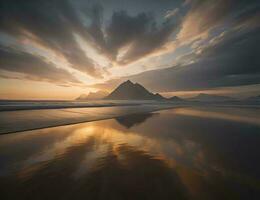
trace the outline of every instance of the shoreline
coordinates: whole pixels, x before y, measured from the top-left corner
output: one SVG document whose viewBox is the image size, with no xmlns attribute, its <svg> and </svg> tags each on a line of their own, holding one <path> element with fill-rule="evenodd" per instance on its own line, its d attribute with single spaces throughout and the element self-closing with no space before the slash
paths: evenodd
<svg viewBox="0 0 260 200">
<path fill-rule="evenodd" d="M 15 119 L 12 124 L 12 122 L 1 122 L 4 120 L 1 120 L 3 112 L 0 112 L 0 135 L 10 134 L 15 133 L 21 132 L 30 131 L 41 129 L 62 126 L 71 125 L 89 122 L 104 120 L 112 119 L 118 117 L 129 116 L 129 115 L 149 113 L 164 110 L 176 108 L 183 107 L 178 105 L 162 105 L 158 106 L 146 105 L 142 105 L 143 110 L 137 108 L 138 106 L 115 106 L 110 108 L 121 108 L 123 109 L 127 108 L 130 110 L 120 110 L 120 112 L 116 112 L 112 113 L 112 112 L 103 113 L 102 116 L 98 114 L 93 114 L 93 113 L 89 115 L 85 112 L 74 111 L 63 109 L 50 109 L 50 111 L 59 111 L 66 112 L 66 114 L 70 113 L 72 117 L 68 118 L 62 118 L 62 113 L 60 118 L 50 118 L 48 121 L 42 122 L 41 119 L 42 116 L 40 115 L 41 111 L 49 111 L 47 110 L 25 110 L 21 111 L 21 110 L 17 111 L 18 112 L 27 112 L 31 113 L 37 111 L 39 111 L 37 120 L 37 112 L 33 117 L 33 113 L 30 118 L 35 121 L 32 125 L 28 123 L 26 127 L 26 121 L 31 119 L 26 118 L 26 117 L 16 124 Z M 94 109 L 96 108 L 91 107 L 89 108 L 72 108 L 73 110 L 80 109 Z M 73 114 L 77 114 L 84 115 L 77 118 L 73 118 Z M 15 115 L 18 114 L 14 111 L 6 111 L 7 113 Z M 96 109 L 100 108 L 109 108 L 111 107 L 98 107 Z M 38 125 L 37 123 L 38 120 Z"/>
<path fill-rule="evenodd" d="M 231 108 L 256 110 L 254 111 L 258 113 L 260 107 L 253 105 L 249 106 L 243 105 L 233 105 L 211 104 L 169 104 L 163 103 L 165 104 L 150 104 L 126 105 L 102 106 L 69 108 L 67 107 L 63 109 L 60 108 L 56 109 L 53 108 L 49 109 L 15 110 L 17 111 L 4 111 L 0 112 L 0 135 L 15 133 L 19 132 L 30 131 L 39 129 L 70 125 L 95 121 L 104 120 L 125 116 L 136 114 L 150 113 L 162 110 L 184 107 L 216 108 L 220 108 L 226 109 Z"/>
</svg>

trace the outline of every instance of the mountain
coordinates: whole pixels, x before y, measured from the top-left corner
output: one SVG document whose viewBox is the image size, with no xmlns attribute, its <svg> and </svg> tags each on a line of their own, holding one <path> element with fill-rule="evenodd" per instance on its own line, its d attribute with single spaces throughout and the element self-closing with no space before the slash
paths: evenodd
<svg viewBox="0 0 260 200">
<path fill-rule="evenodd" d="M 189 100 L 193 101 L 208 102 L 222 102 L 235 101 L 235 99 L 231 97 L 225 96 L 212 95 L 208 94 L 201 93 L 196 96 L 191 98 L 186 99 Z"/>
<path fill-rule="evenodd" d="M 168 98 L 168 100 L 173 101 L 180 102 L 185 101 L 185 100 L 177 96 L 172 96 L 174 97 Z"/>
<path fill-rule="evenodd" d="M 125 82 L 124 82 L 118 86 L 115 90 L 108 95 L 105 99 L 114 100 L 163 100 L 166 99 L 159 94 L 158 93 L 154 94 L 150 92 L 141 85 L 137 83 L 133 83 L 129 80 Z"/>
<path fill-rule="evenodd" d="M 108 95 L 108 93 L 104 91 L 98 91 L 96 92 L 90 92 L 88 95 L 84 94 L 80 95 L 77 99 L 76 97 L 76 100 L 97 100 L 102 99 Z"/>
<path fill-rule="evenodd" d="M 165 98 L 161 95 L 158 93 L 157 92 L 154 96 L 155 99 L 158 100 L 165 100 Z"/>
</svg>

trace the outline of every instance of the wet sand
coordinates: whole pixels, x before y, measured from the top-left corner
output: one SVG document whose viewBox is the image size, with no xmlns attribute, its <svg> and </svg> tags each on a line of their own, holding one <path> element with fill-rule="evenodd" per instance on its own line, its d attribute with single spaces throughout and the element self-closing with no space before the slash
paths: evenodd
<svg viewBox="0 0 260 200">
<path fill-rule="evenodd" d="M 112 118 L 115 117 L 127 115 L 135 113 L 143 113 L 155 111 L 169 108 L 178 107 L 178 105 L 159 104 L 157 105 L 141 105 L 123 106 L 101 107 L 75 108 L 57 109 L 51 109 L 29 110 L 7 111 L 0 111 L 0 134 L 4 134 L 23 131 L 58 126 L 79 123 Z"/>
<path fill-rule="evenodd" d="M 100 199 L 112 200 L 133 199 L 165 200 L 172 199 L 201 199 L 210 200 L 229 199 L 255 200 L 260 198 L 260 165 L 259 156 L 260 136 L 259 111 L 254 109 L 243 109 L 186 107 L 153 112 L 149 112 L 117 117 L 112 119 L 15 133 L 0 136 L 0 192 L 2 199 Z"/>
</svg>

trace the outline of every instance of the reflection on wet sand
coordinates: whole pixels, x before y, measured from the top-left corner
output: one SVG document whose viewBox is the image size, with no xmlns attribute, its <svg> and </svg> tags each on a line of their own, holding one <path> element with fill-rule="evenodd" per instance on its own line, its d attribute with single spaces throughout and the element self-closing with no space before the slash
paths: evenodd
<svg viewBox="0 0 260 200">
<path fill-rule="evenodd" d="M 138 114 L 123 116 L 115 118 L 117 122 L 126 127 L 127 128 L 131 128 L 131 127 L 142 123 L 146 121 L 146 120 L 154 115 L 154 113 L 141 113 L 143 114 Z"/>
<path fill-rule="evenodd" d="M 258 159 L 260 155 L 258 148 L 260 144 L 259 126 L 220 118 L 211 118 L 185 114 L 190 112 L 190 109 L 185 108 L 140 115 L 133 115 L 121 118 L 39 130 L 0 136 L 0 192 L 5 199 L 124 199 L 249 199 L 258 199 L 260 187 L 260 164 Z"/>
<path fill-rule="evenodd" d="M 233 112 L 234 109 L 231 109 L 231 110 L 226 108 L 224 113 L 222 112 L 217 112 L 220 109 L 215 109 L 216 111 L 210 111 L 203 109 L 186 108 L 184 109 L 176 109 L 175 113 L 184 115 L 191 116 L 218 119 L 234 121 L 239 122 L 254 124 L 256 124 L 260 125 L 259 114 L 259 112 L 257 116 L 249 116 L 251 117 L 246 116 L 242 115 L 245 114 L 240 112 L 239 116 L 238 114 Z M 227 111 L 229 110 L 229 112 Z"/>
</svg>

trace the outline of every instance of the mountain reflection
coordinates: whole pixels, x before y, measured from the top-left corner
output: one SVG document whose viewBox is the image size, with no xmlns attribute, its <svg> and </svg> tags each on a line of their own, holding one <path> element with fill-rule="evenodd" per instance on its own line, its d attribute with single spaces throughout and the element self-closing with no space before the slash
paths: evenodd
<svg viewBox="0 0 260 200">
<path fill-rule="evenodd" d="M 178 109 L 158 112 L 161 114 L 147 114 L 138 116 L 134 115 L 121 118 L 100 121 L 68 126 L 58 127 L 0 136 L 0 194 L 6 199 L 124 199 L 247 199 L 250 194 L 250 199 L 258 199 L 260 187 L 259 156 L 259 126 L 235 121 L 203 116 L 188 115 L 190 109 L 183 110 Z M 250 131 L 250 138 L 244 135 Z"/>
<path fill-rule="evenodd" d="M 115 118 L 117 122 L 126 127 L 126 128 L 130 128 L 136 125 L 138 125 L 146 121 L 146 120 L 154 115 L 154 113 L 145 113 L 141 114 L 136 114 L 125 116 Z"/>
</svg>

